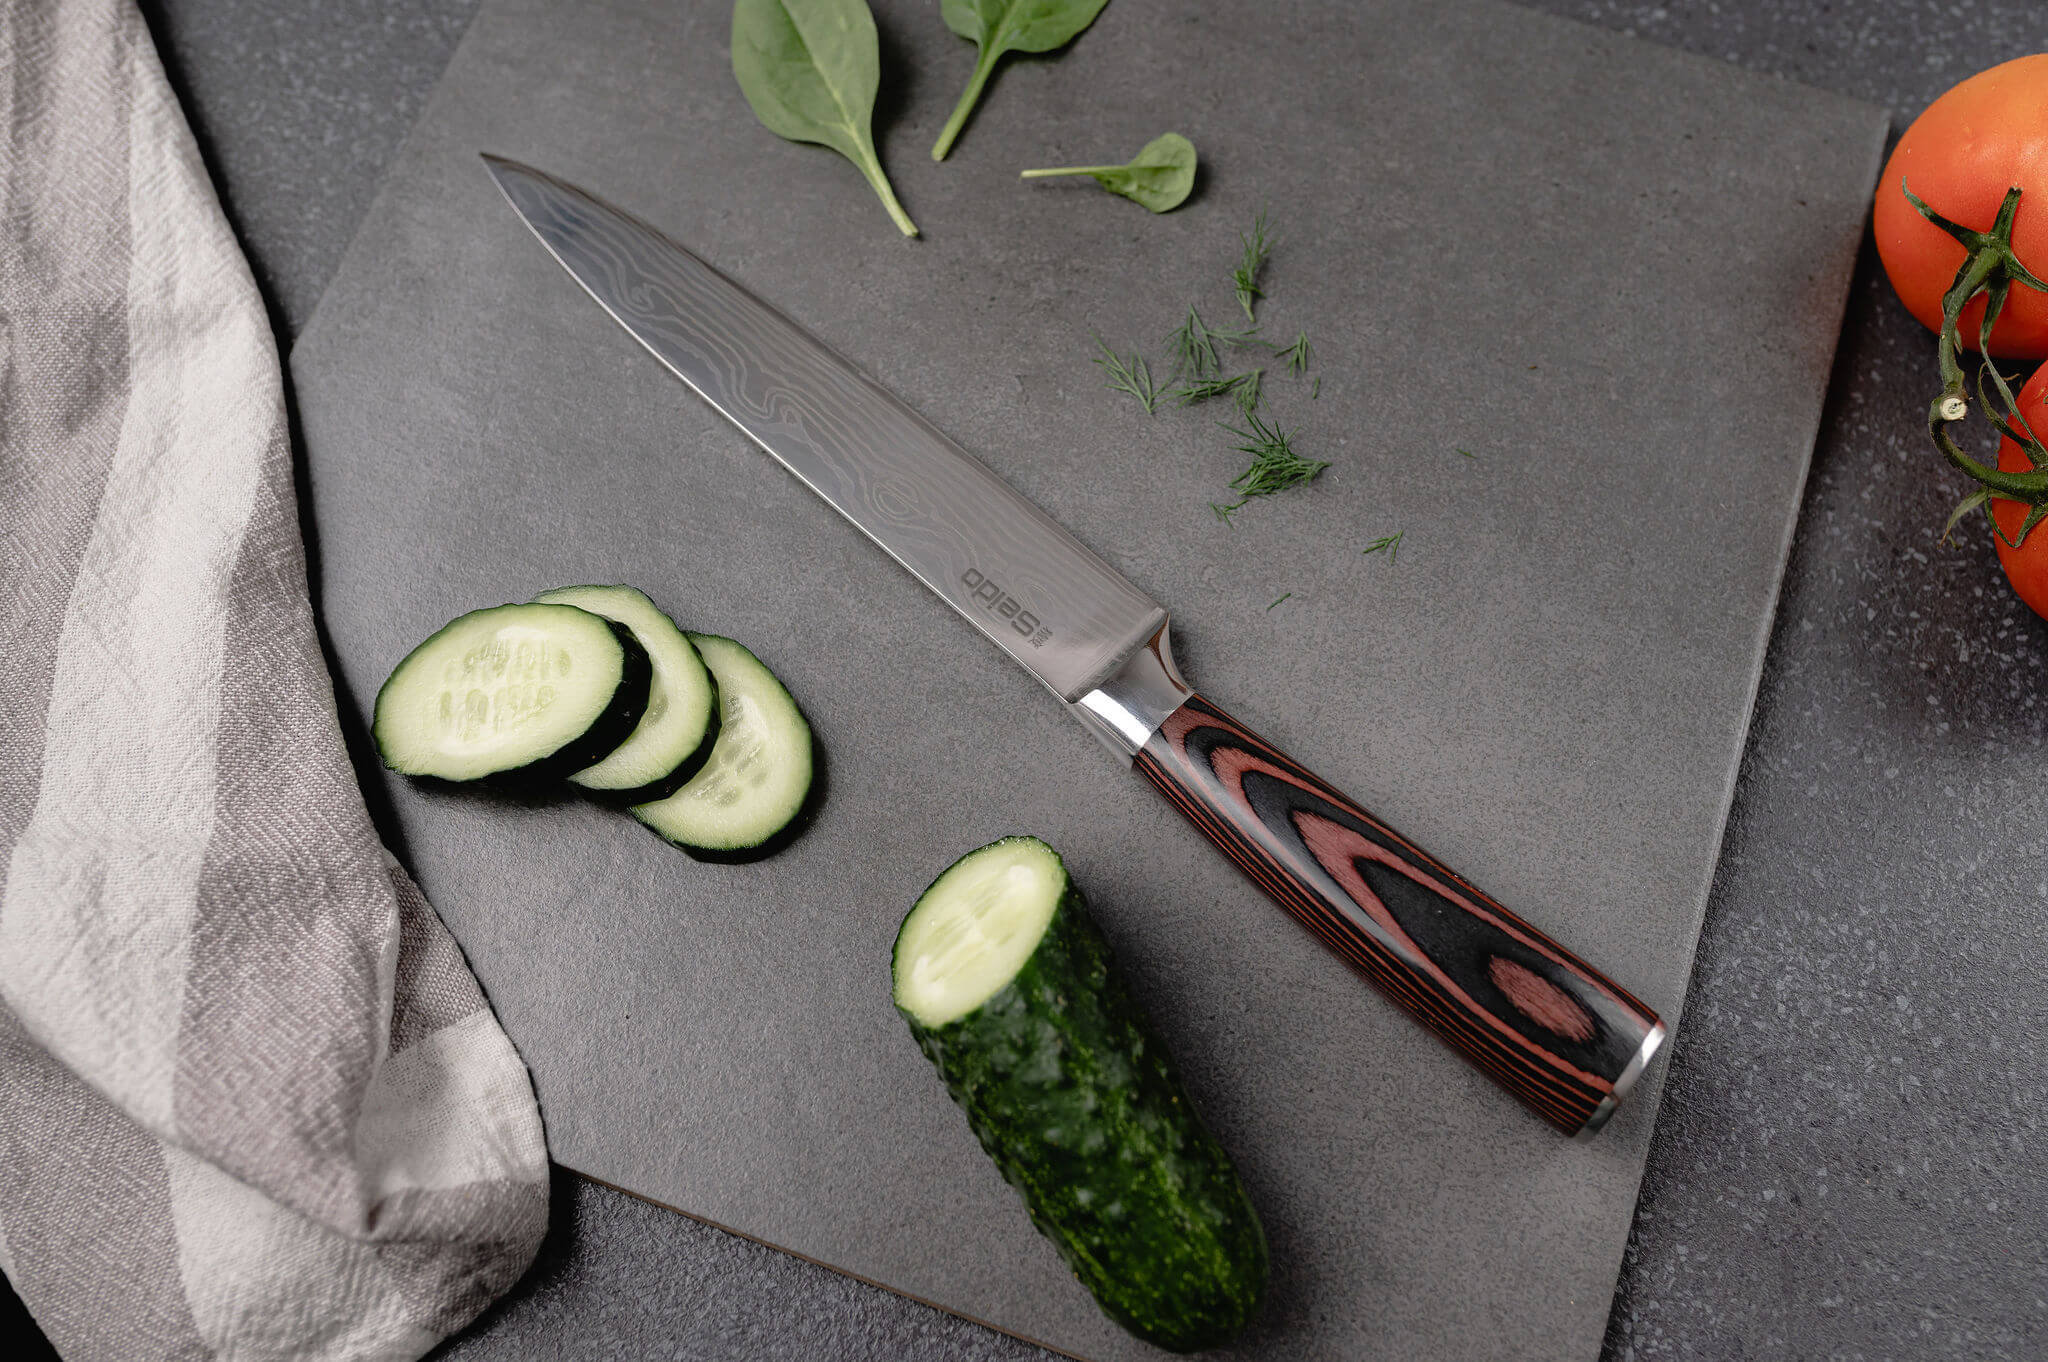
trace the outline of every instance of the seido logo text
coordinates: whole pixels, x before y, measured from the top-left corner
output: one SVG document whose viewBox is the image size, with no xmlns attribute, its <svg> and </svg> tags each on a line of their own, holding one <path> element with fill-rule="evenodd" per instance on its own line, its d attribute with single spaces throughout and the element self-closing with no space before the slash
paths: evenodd
<svg viewBox="0 0 2048 1362">
<path fill-rule="evenodd" d="M 961 574 L 960 580 L 969 590 L 974 601 L 988 611 L 1006 622 L 1035 647 L 1042 646 L 1052 631 L 1042 624 L 1038 617 L 1026 609 L 998 583 L 976 569 L 970 568 Z"/>
</svg>

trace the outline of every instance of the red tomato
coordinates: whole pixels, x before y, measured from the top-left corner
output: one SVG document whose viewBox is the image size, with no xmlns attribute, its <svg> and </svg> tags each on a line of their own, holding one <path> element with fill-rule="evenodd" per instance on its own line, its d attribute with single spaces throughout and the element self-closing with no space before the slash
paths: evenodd
<svg viewBox="0 0 2048 1362">
<path fill-rule="evenodd" d="M 1931 208 L 1967 228 L 1989 230 L 2008 188 L 2023 189 L 2013 230 L 2014 253 L 2037 278 L 2048 279 L 2048 53 L 2013 60 L 1968 78 L 1938 98 L 1905 132 L 1885 168 L 1874 205 L 1873 226 L 1881 259 L 1896 291 L 1912 315 L 1932 330 L 1940 327 L 1942 298 L 1966 256 L 1961 244 L 1921 217 L 1900 191 L 1902 181 Z M 2048 294 L 2015 284 L 1992 336 L 1992 353 L 2017 358 L 2048 358 Z M 1975 350 L 1984 307 L 1981 298 L 1964 310 L 1958 331 L 1967 348 Z"/>
<path fill-rule="evenodd" d="M 2004 541 L 2017 535 L 2029 509 L 2025 504 L 1993 498 L 1991 505 L 2002 535 L 1995 538 L 1999 559 L 2017 595 L 2035 612 L 2048 619 L 2048 520 L 2036 527 L 2016 549 Z M 2040 366 L 2018 394 L 2018 409 L 2038 439 L 2048 444 L 2048 363 Z M 2032 467 L 2021 445 L 2009 439 L 2001 439 L 1999 465 L 2004 471 L 2025 472 Z"/>
</svg>

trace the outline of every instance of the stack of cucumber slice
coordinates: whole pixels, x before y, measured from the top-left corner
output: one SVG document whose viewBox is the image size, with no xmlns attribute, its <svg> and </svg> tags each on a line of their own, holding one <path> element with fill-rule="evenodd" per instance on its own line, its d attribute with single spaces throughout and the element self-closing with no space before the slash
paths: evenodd
<svg viewBox="0 0 2048 1362">
<path fill-rule="evenodd" d="M 613 585 L 567 587 L 545 593 L 534 601 L 473 611 L 446 625 L 402 660 L 378 693 L 373 730 L 380 756 L 393 770 L 413 776 L 524 787 L 560 779 L 631 810 L 635 817 L 673 843 L 705 856 L 749 856 L 777 849 L 793 832 L 813 790 L 814 755 L 812 731 L 785 687 L 749 650 L 728 638 L 685 632 L 637 588 Z"/>
</svg>

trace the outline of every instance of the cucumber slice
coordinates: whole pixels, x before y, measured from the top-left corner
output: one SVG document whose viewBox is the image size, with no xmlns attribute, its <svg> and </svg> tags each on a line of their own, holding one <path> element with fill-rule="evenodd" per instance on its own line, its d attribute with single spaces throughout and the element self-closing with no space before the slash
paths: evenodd
<svg viewBox="0 0 2048 1362">
<path fill-rule="evenodd" d="M 760 852 L 790 828 L 802 810 L 813 786 L 812 731 L 785 687 L 751 652 L 729 638 L 691 633 L 689 637 L 713 675 L 719 696 L 721 726 L 707 762 L 688 782 L 668 798 L 633 806 L 633 816 L 672 842 L 704 853 Z"/>
<path fill-rule="evenodd" d="M 626 626 L 651 658 L 653 673 L 645 712 L 631 735 L 603 761 L 572 774 L 568 779 L 578 786 L 635 803 L 664 797 L 693 775 L 709 756 L 719 724 L 716 687 L 706 666 L 685 633 L 643 593 L 627 585 L 594 585 L 556 589 L 537 596 L 536 602 L 572 605 Z"/>
<path fill-rule="evenodd" d="M 651 678 L 649 657 L 627 628 L 572 606 L 552 604 L 515 604 L 473 611 L 453 621 L 406 655 L 379 691 L 372 730 L 383 762 L 401 773 L 452 780 L 536 781 L 564 776 L 603 759 L 633 731 L 646 704 Z"/>
<path fill-rule="evenodd" d="M 1215 1346 L 1240 1332 L 1258 1309 L 1269 1266 L 1263 1227 L 1227 1154 L 1197 1118 L 1165 1052 L 1121 981 L 1110 953 L 1056 852 L 1038 839 L 1011 836 L 962 857 L 927 888 L 900 926 L 892 961 L 894 1003 L 1002 1176 L 1022 1195 L 1028 1214 L 1110 1318 L 1140 1338 L 1176 1352 Z"/>
</svg>

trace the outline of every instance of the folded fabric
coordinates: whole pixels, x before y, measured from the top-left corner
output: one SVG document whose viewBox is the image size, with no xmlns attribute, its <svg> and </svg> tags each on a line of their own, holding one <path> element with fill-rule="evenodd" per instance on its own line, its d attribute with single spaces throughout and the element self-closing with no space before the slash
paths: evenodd
<svg viewBox="0 0 2048 1362">
<path fill-rule="evenodd" d="M 308 602 L 277 353 L 258 297 L 132 0 L 0 0 L 0 550 L 0 1266 L 65 1358 L 413 1358 L 469 1319 L 530 1263 L 546 1223 L 546 1154 L 529 1080 L 445 928 L 376 838 L 345 752 Z"/>
</svg>

